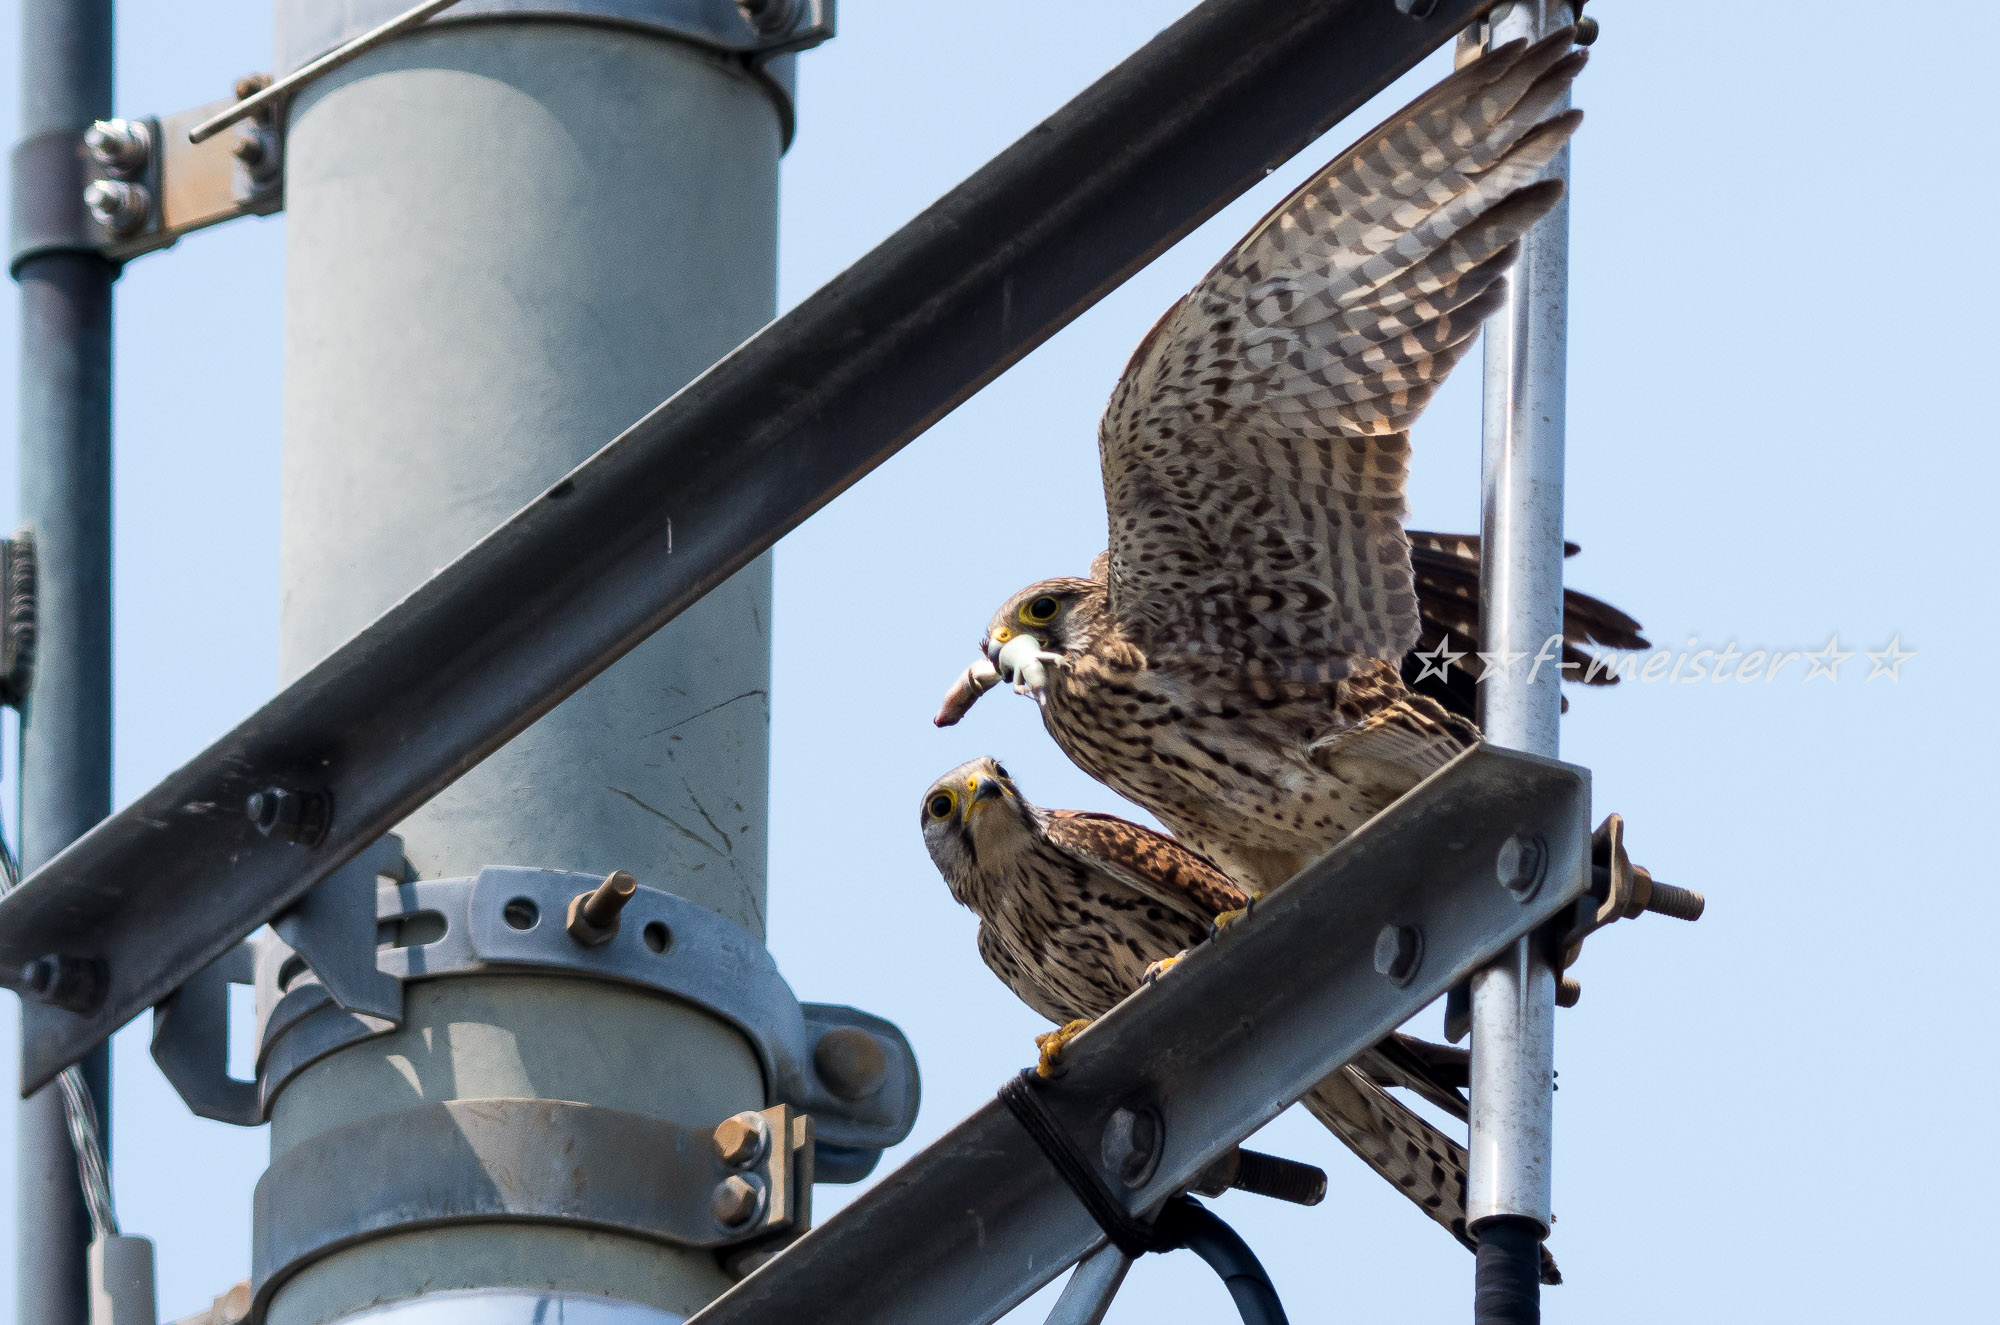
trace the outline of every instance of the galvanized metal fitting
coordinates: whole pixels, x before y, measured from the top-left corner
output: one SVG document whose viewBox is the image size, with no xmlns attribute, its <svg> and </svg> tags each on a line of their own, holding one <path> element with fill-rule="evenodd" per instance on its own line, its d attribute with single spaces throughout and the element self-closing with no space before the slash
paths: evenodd
<svg viewBox="0 0 2000 1325">
<path fill-rule="evenodd" d="M 141 178 L 148 169 L 153 146 L 151 126 L 147 122 L 122 119 L 97 120 L 84 134 L 84 145 L 91 159 L 108 174 L 119 179 L 132 180 Z"/>
<path fill-rule="evenodd" d="M 565 928 L 570 937 L 587 947 L 599 946 L 611 940 L 619 932 L 621 912 L 637 891 L 636 877 L 627 871 L 619 870 L 611 873 L 593 889 L 578 893 L 571 899 L 567 912 Z"/>
<path fill-rule="evenodd" d="M 768 37 L 790 30 L 795 20 L 797 5 L 795 0 L 734 0 L 736 6 L 759 36 Z"/>
<path fill-rule="evenodd" d="M 1157 1167 L 1164 1147 L 1164 1123 L 1157 1111 L 1149 1107 L 1121 1107 L 1113 1111 L 1105 1126 L 1100 1145 L 1100 1156 L 1105 1167 L 1127 1188 L 1138 1189 L 1149 1181 Z"/>
<path fill-rule="evenodd" d="M 1376 940 L 1373 957 L 1375 969 L 1397 987 L 1408 987 L 1421 967 L 1423 951 L 1422 930 L 1415 926 L 1390 924 L 1383 927 Z"/>
<path fill-rule="evenodd" d="M 889 1063 L 887 1054 L 881 1042 L 862 1028 L 854 1026 L 835 1026 L 821 1035 L 814 1048 L 813 1063 L 815 1074 L 833 1095 L 845 1100 L 859 1100 L 878 1093 L 887 1078 Z"/>
<path fill-rule="evenodd" d="M 83 196 L 85 207 L 92 219 L 113 237 L 122 239 L 131 237 L 143 227 L 152 211 L 152 194 L 144 185 L 127 180 L 106 178 L 93 180 L 84 187 Z"/>
<path fill-rule="evenodd" d="M 25 990 L 43 1003 L 82 1015 L 91 1015 L 101 1006 L 106 985 L 104 965 L 101 961 L 58 954 L 49 954 L 31 961 L 22 970 L 22 982 Z"/>
<path fill-rule="evenodd" d="M 770 1150 L 770 1128 L 763 1115 L 757 1111 L 743 1111 L 731 1116 L 716 1127 L 712 1142 L 717 1157 L 727 1166 L 739 1169 L 749 1168 L 759 1163 Z"/>
<path fill-rule="evenodd" d="M 309 846 L 316 845 L 323 837 L 331 819 L 331 798 L 321 792 L 273 786 L 251 794 L 246 798 L 245 811 L 259 832 L 265 836 Z"/>
<path fill-rule="evenodd" d="M 1541 885 L 1546 868 L 1547 852 L 1545 843 L 1538 837 L 1526 837 L 1516 834 L 1503 843 L 1497 855 L 1495 869 L 1497 880 L 1519 900 L 1525 902 L 1533 897 Z"/>
</svg>

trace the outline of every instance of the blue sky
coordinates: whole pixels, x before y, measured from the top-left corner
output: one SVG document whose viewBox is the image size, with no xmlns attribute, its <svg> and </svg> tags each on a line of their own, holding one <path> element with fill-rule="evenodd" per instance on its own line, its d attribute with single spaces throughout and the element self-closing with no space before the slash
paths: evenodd
<svg viewBox="0 0 2000 1325">
<path fill-rule="evenodd" d="M 1916 655 L 1892 682 L 1856 656 L 1835 679 L 1635 684 L 1572 698 L 1563 754 L 1593 769 L 1597 813 L 1621 811 L 1637 859 L 1711 899 L 1698 927 L 1648 918 L 1595 939 L 1579 970 L 1585 999 L 1560 1019 L 1555 1248 L 1570 1282 L 1544 1295 L 1548 1320 L 1969 1318 L 1991 1310 L 1980 1278 L 1997 1163 L 1979 1124 L 1997 1083 L 1988 1002 L 1996 915 L 1980 865 L 1994 721 L 1978 680 L 1994 643 L 1986 569 L 1996 430 L 1984 400 L 1997 279 L 1980 251 L 1992 134 L 1985 88 L 2000 16 L 1989 4 L 1939 2 L 1905 25 L 1859 3 L 1596 2 L 1605 34 L 1577 91 L 1568 519 L 1571 584 L 1612 599 L 1672 648 L 1879 650 L 1894 637 Z M 914 1146 L 978 1105 L 1028 1054 L 1037 1022 L 986 973 L 914 830 L 914 801 L 935 774 L 977 753 L 999 754 L 1040 803 L 1115 810 L 1117 799 L 1066 765 L 1024 703 L 997 693 L 951 732 L 927 721 L 996 603 L 1032 578 L 1080 570 L 1103 544 L 1093 425 L 1117 372 L 1144 329 L 1267 205 L 1443 67 L 1435 60 L 1232 207 L 780 544 L 775 628 L 771 948 L 802 998 L 850 1002 L 897 1019 L 923 1058 L 926 1100 Z M 117 798 L 127 801 L 254 707 L 275 684 L 282 218 L 235 223 L 133 264 L 119 287 Z M 784 167 L 781 299 L 794 303 L 1176 16 L 1178 3 L 964 5 L 851 0 L 837 41 L 801 61 L 800 135 Z M 1270 1265 L 1296 1319 L 1465 1313 L 1471 1260 L 1311 1125 L 1286 1116 L 1261 1144 L 1327 1166 L 1332 1194 L 1311 1212 L 1232 1195 L 1219 1203 Z M 265 1157 L 263 1136 L 189 1118 L 145 1056 L 143 1023 L 117 1040 L 115 1162 L 123 1221 L 159 1241 L 162 1315 L 191 1311 L 248 1271 L 248 1194 Z M 121 13 L 118 107 L 133 114 L 173 110 L 223 95 L 234 76 L 270 64 L 266 4 L 132 2 Z M 1412 502 L 1419 527 L 1470 530 L 1477 520 L 1477 380 L 1461 371 L 1418 426 Z M 1222 1289 L 1185 1255 L 1138 1268 L 1110 1319 L 1226 1318 Z M 822 651 L 887 591 L 902 598 L 863 685 Z M 0 31 L 0 131 L 14 136 L 15 21 Z M 0 512 L 13 505 L 13 460 L 0 449 Z M 0 338 L 14 356 L 13 286 L 5 285 Z M 14 1056 L 12 1016 L 0 1019 L 0 1056 Z"/>
</svg>

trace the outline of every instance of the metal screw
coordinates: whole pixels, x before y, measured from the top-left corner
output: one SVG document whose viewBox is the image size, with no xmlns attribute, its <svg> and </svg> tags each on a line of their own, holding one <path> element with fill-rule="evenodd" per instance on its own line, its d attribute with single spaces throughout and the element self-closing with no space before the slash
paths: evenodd
<svg viewBox="0 0 2000 1325">
<path fill-rule="evenodd" d="M 761 1178 L 751 1174 L 734 1174 L 725 1179 L 713 1189 L 710 1200 L 710 1211 L 717 1223 L 727 1229 L 738 1229 L 751 1222 L 760 1213 L 764 1198 L 764 1186 Z"/>
<path fill-rule="evenodd" d="M 813 1063 L 816 1074 L 834 1095 L 844 1100 L 857 1100 L 876 1093 L 885 1082 L 888 1066 L 887 1055 L 878 1039 L 859 1027 L 839 1026 L 830 1029 L 820 1037 L 814 1049 Z"/>
<path fill-rule="evenodd" d="M 97 223 L 117 237 L 129 237 L 142 227 L 151 210 L 151 194 L 143 185 L 115 179 L 92 180 L 84 189 L 84 202 L 87 210 Z"/>
<path fill-rule="evenodd" d="M 611 873 L 593 889 L 576 895 L 569 904 L 565 928 L 572 938 L 587 947 L 599 946 L 609 941 L 619 930 L 621 911 L 636 893 L 636 879 L 630 872 L 619 870 Z"/>
<path fill-rule="evenodd" d="M 1559 979 L 1555 1000 L 1558 1007 L 1569 1008 L 1576 1006 L 1581 998 L 1581 986 L 1579 981 L 1571 977 L 1564 976 Z"/>
<path fill-rule="evenodd" d="M 89 156 L 99 167 L 120 178 L 134 178 L 144 173 L 151 153 L 151 131 L 146 124 L 123 119 L 98 120 L 84 133 L 84 143 Z"/>
<path fill-rule="evenodd" d="M 1514 835 L 1502 844 L 1496 859 L 1496 875 L 1500 883 L 1523 902 L 1533 897 L 1541 884 L 1544 871 L 1546 852 L 1540 839 Z"/>
<path fill-rule="evenodd" d="M 1423 950 L 1422 931 L 1414 926 L 1391 925 L 1385 925 L 1378 935 L 1374 949 L 1374 964 L 1377 971 L 1398 987 L 1406 987 L 1414 978 L 1421 965 Z"/>
<path fill-rule="evenodd" d="M 717 1126 L 713 1135 L 713 1145 L 718 1158 L 726 1165 L 736 1168 L 746 1168 L 759 1162 L 765 1155 L 769 1142 L 769 1127 L 763 1115 L 755 1111 L 744 1111 L 730 1117 Z"/>
<path fill-rule="evenodd" d="M 316 844 L 323 838 L 330 819 L 331 800 L 323 793 L 273 786 L 251 794 L 245 802 L 246 813 L 262 835 L 310 846 Z"/>
<path fill-rule="evenodd" d="M 83 1015 L 94 1014 L 102 1004 L 107 981 L 104 964 L 98 960 L 51 954 L 32 960 L 22 970 L 22 981 L 27 990 L 43 1003 Z"/>
<path fill-rule="evenodd" d="M 736 5 L 753 28 L 761 36 L 772 36 L 789 29 L 793 24 L 797 0 L 735 0 Z"/>
<path fill-rule="evenodd" d="M 1129 1188 L 1138 1189 L 1150 1178 L 1157 1167 L 1163 1141 L 1163 1124 L 1157 1113 L 1150 1109 L 1135 1110 L 1121 1107 L 1114 1111 L 1105 1126 L 1100 1149 L 1100 1156 L 1105 1166 Z"/>
</svg>

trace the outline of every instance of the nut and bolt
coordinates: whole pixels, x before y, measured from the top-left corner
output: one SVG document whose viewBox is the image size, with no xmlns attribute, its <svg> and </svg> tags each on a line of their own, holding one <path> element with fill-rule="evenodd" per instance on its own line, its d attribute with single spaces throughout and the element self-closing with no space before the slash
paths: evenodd
<svg viewBox="0 0 2000 1325">
<path fill-rule="evenodd" d="M 96 223 L 116 237 L 123 238 L 130 237 L 142 228 L 151 210 L 151 194 L 143 185 L 116 179 L 98 179 L 86 184 L 83 196 L 86 209 Z"/>
<path fill-rule="evenodd" d="M 1556 1005 L 1563 1008 L 1575 1007 L 1581 999 L 1581 986 L 1579 981 L 1571 977 L 1563 976 L 1559 978 L 1555 999 Z"/>
<path fill-rule="evenodd" d="M 102 169 L 114 176 L 126 179 L 136 178 L 145 172 L 151 155 L 152 143 L 150 127 L 144 123 L 121 119 L 98 120 L 84 133 L 84 143 L 91 160 Z"/>
<path fill-rule="evenodd" d="M 768 1122 L 760 1112 L 744 1111 L 730 1117 L 718 1125 L 713 1134 L 713 1145 L 718 1158 L 726 1165 L 733 1168 L 748 1168 L 762 1160 L 769 1149 L 770 1133 Z"/>
<path fill-rule="evenodd" d="M 1150 1108 L 1134 1109 L 1120 1106 L 1107 1121 L 1101 1140 L 1100 1157 L 1104 1165 L 1128 1188 L 1136 1189 L 1144 1185 L 1156 1170 L 1163 1146 L 1164 1128 L 1158 1113 Z"/>
<path fill-rule="evenodd" d="M 43 1003 L 82 1015 L 90 1015 L 102 1006 L 107 981 L 104 964 L 99 960 L 52 954 L 32 960 L 22 969 L 21 978 L 26 990 Z"/>
<path fill-rule="evenodd" d="M 1421 966 L 1423 951 L 1422 931 L 1414 926 L 1389 924 L 1384 926 L 1378 935 L 1374 948 L 1374 966 L 1377 971 L 1398 987 L 1405 987 L 1411 983 Z"/>
<path fill-rule="evenodd" d="M 259 185 L 267 184 L 279 177 L 281 161 L 278 135 L 272 128 L 255 122 L 247 125 L 230 149 L 244 167 L 252 182 Z"/>
<path fill-rule="evenodd" d="M 1541 838 L 1518 835 L 1509 838 L 1499 849 L 1495 868 L 1498 881 L 1522 902 L 1532 898 L 1539 888 L 1545 871 L 1547 853 Z"/>
<path fill-rule="evenodd" d="M 636 893 L 636 879 L 630 872 L 619 870 L 611 873 L 593 889 L 576 895 L 569 904 L 565 927 L 568 934 L 579 943 L 587 947 L 599 946 L 609 941 L 619 931 L 621 911 Z"/>
<path fill-rule="evenodd" d="M 857 1100 L 872 1095 L 881 1089 L 887 1075 L 888 1059 L 880 1041 L 863 1029 L 852 1026 L 838 1026 L 830 1029 L 819 1038 L 813 1053 L 813 1065 L 816 1074 L 832 1094 L 844 1100 Z"/>
<path fill-rule="evenodd" d="M 711 1214 L 718 1224 L 727 1229 L 740 1229 L 756 1218 L 764 1203 L 765 1188 L 762 1179 L 753 1174 L 734 1174 L 725 1179 L 712 1190 L 709 1205 Z"/>
<path fill-rule="evenodd" d="M 317 844 L 324 836 L 330 820 L 331 800 L 323 793 L 276 786 L 249 794 L 245 803 L 245 812 L 260 833 L 267 837 L 309 846 Z"/>
<path fill-rule="evenodd" d="M 1575 45 L 1586 47 L 1593 45 L 1600 35 L 1600 25 L 1597 19 L 1585 16 L 1578 19 L 1575 25 Z"/>
<path fill-rule="evenodd" d="M 1643 867 L 1634 867 L 1635 890 L 1641 910 L 1690 922 L 1698 920 L 1705 910 L 1705 898 L 1700 892 L 1658 882 Z"/>
</svg>

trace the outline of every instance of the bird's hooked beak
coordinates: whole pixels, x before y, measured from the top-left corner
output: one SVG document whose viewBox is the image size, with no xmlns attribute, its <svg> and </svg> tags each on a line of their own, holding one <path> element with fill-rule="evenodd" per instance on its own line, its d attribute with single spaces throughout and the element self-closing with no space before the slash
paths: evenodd
<svg viewBox="0 0 2000 1325">
<path fill-rule="evenodd" d="M 968 793 L 966 815 L 968 819 L 982 804 L 1004 800 L 1007 794 L 1005 786 L 998 778 L 982 773 L 975 773 L 967 782 Z"/>
</svg>

